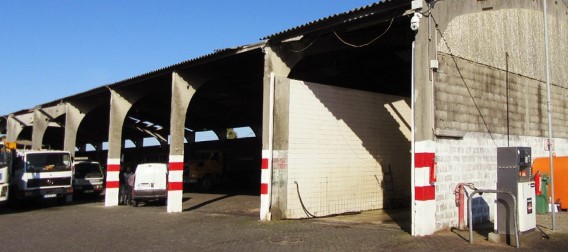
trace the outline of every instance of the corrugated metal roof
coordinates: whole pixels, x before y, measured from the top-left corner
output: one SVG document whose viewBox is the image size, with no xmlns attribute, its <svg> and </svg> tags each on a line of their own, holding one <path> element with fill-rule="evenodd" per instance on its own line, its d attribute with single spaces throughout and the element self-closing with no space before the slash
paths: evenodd
<svg viewBox="0 0 568 252">
<path fill-rule="evenodd" d="M 291 37 L 295 36 L 295 33 L 301 32 L 315 26 L 325 23 L 329 21 L 340 19 L 344 17 L 348 17 L 348 19 L 343 21 L 348 22 L 358 20 L 375 14 L 377 13 L 372 12 L 367 11 L 375 9 L 380 6 L 381 7 L 388 3 L 397 2 L 404 2 L 410 6 L 410 0 L 383 0 L 376 3 L 370 4 L 362 7 L 356 8 L 346 12 L 336 14 L 326 17 L 322 18 L 291 28 L 285 30 L 265 37 L 261 38 L 261 40 L 272 39 L 278 37 Z"/>
</svg>

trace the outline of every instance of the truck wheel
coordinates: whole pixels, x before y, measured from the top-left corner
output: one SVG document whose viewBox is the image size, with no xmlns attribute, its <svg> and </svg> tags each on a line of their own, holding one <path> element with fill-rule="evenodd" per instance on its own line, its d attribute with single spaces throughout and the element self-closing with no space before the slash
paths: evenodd
<svg viewBox="0 0 568 252">
<path fill-rule="evenodd" d="M 65 195 L 63 196 L 62 196 L 58 198 L 57 199 L 57 203 L 60 205 L 65 205 L 67 202 L 67 196 Z"/>
<path fill-rule="evenodd" d="M 210 175 L 206 175 L 201 181 L 201 185 L 200 185 L 202 190 L 205 191 L 210 191 L 213 185 L 213 180 L 211 176 Z"/>
</svg>

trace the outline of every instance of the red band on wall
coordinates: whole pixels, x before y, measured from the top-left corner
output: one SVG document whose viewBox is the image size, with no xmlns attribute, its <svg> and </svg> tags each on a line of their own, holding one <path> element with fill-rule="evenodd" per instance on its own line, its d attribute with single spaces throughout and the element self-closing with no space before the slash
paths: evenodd
<svg viewBox="0 0 568 252">
<path fill-rule="evenodd" d="M 432 167 L 435 159 L 435 153 L 415 153 L 415 168 L 426 167 Z"/>
<path fill-rule="evenodd" d="M 261 169 L 268 169 L 268 158 L 263 158 L 262 161 L 261 165 Z"/>
<path fill-rule="evenodd" d="M 435 198 L 435 186 L 425 186 L 423 187 L 415 187 L 415 200 L 420 201 L 434 200 Z"/>
<path fill-rule="evenodd" d="M 168 191 L 183 190 L 183 182 L 169 182 L 168 185 Z"/>
<path fill-rule="evenodd" d="M 119 181 L 107 181 L 106 183 L 106 187 L 109 188 L 119 188 Z"/>
<path fill-rule="evenodd" d="M 183 171 L 184 165 L 184 163 L 182 162 L 173 162 L 169 163 L 169 170 L 172 171 Z"/>
<path fill-rule="evenodd" d="M 264 183 L 262 183 L 261 186 L 261 195 L 264 195 L 268 194 L 268 184 Z"/>
<path fill-rule="evenodd" d="M 120 165 L 118 164 L 108 164 L 107 167 L 107 171 L 112 172 L 119 172 L 120 170 Z"/>
</svg>

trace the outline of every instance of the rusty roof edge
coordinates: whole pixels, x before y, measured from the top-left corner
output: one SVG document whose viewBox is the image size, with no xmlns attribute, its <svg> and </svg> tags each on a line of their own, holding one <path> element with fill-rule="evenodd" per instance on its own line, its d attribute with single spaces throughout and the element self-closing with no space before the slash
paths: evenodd
<svg viewBox="0 0 568 252">
<path fill-rule="evenodd" d="M 353 9 L 349 11 L 332 15 L 322 18 L 276 33 L 261 38 L 261 40 L 283 40 L 303 34 L 309 33 L 330 26 L 356 21 L 388 11 L 401 8 L 404 6 L 410 6 L 410 0 L 384 0 L 361 7 Z"/>
</svg>

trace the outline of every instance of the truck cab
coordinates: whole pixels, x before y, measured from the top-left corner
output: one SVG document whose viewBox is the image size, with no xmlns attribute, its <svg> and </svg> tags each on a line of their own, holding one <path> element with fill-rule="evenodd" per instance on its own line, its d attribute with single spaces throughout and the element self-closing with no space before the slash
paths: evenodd
<svg viewBox="0 0 568 252">
<path fill-rule="evenodd" d="M 60 203 L 64 203 L 72 201 L 73 188 L 72 187 L 72 171 L 71 154 L 67 151 L 45 150 L 17 150 L 16 155 L 9 170 L 10 192 L 9 196 L 16 200 L 57 198 Z"/>
<path fill-rule="evenodd" d="M 223 152 L 216 150 L 201 150 L 194 153 L 187 164 L 184 168 L 183 178 L 183 182 L 189 184 L 194 184 L 199 185 L 200 189 L 207 191 L 212 189 L 216 182 L 223 176 L 224 164 Z"/>
<path fill-rule="evenodd" d="M 6 202 L 8 198 L 9 180 L 8 181 L 9 177 L 8 169 L 10 161 L 11 155 L 9 148 L 5 145 L 3 141 L 0 141 L 0 203 L 2 203 Z"/>
</svg>

